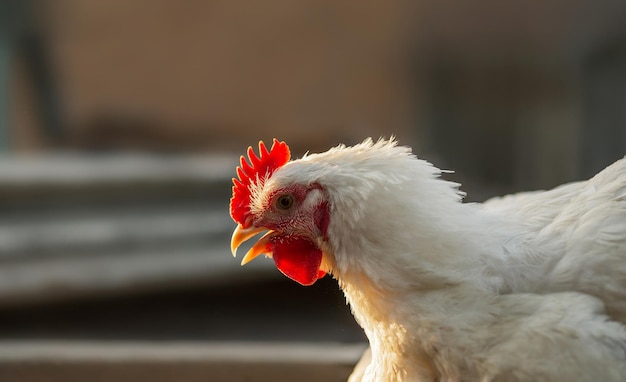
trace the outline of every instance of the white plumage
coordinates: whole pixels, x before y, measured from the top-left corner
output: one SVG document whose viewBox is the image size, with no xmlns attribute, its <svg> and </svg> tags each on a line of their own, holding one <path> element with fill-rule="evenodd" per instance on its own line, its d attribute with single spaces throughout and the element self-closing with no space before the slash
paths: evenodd
<svg viewBox="0 0 626 382">
<path fill-rule="evenodd" d="M 342 146 L 287 163 L 258 184 L 253 204 L 263 207 L 271 194 L 294 185 L 320 184 L 331 211 L 327 233 L 313 238 L 323 253 L 321 269 L 336 277 L 359 324 L 363 327 L 371 345 L 371 359 L 365 358 L 349 380 L 355 381 L 626 381 L 626 196 L 626 158 L 616 162 L 590 180 L 564 185 L 546 192 L 528 192 L 489 200 L 483 204 L 463 202 L 457 184 L 440 179 L 441 171 L 411 154 L 408 148 L 397 146 L 394 140 L 367 141 L 352 147 Z M 317 203 L 320 193 L 312 193 Z"/>
</svg>

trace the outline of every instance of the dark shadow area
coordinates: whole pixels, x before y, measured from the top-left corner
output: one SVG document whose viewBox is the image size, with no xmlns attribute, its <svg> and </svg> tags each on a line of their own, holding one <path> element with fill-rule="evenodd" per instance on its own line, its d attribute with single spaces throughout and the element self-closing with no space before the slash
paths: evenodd
<svg viewBox="0 0 626 382">
<path fill-rule="evenodd" d="M 309 287 L 303 287 L 288 280 L 232 286 L 223 290 L 194 288 L 172 291 L 164 293 L 94 299 L 57 304 L 51 304 L 0 311 L 0 339 L 136 340 L 247 341 L 294 341 L 347 342 L 366 341 L 362 331 L 353 319 L 335 280 L 328 277 Z"/>
</svg>

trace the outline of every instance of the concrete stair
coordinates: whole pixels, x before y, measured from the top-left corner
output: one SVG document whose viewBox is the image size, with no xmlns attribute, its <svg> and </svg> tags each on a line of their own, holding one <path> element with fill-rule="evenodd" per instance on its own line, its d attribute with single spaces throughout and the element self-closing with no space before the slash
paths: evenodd
<svg viewBox="0 0 626 382">
<path fill-rule="evenodd" d="M 110 155 L 94 156 L 63 155 L 50 157 L 0 158 L 0 381 L 39 382 L 116 381 L 192 382 L 199 381 L 345 381 L 365 346 L 361 332 L 354 322 L 334 280 L 322 280 L 313 287 L 304 289 L 281 276 L 271 261 L 256 260 L 243 269 L 230 254 L 229 241 L 234 224 L 228 216 L 231 180 L 238 159 L 230 156 L 187 157 L 159 157 L 144 155 Z"/>
<path fill-rule="evenodd" d="M 364 350 L 364 345 L 327 344 L 233 343 L 105 343 L 83 342 L 78 343 L 50 342 L 14 342 L 0 344 L 0 380 L 7 382 L 82 382 L 86 381 L 101 382 L 135 382 L 140 381 L 163 382 L 200 382 L 291 381 L 312 382 L 317 381 L 334 382 L 345 381 Z"/>
</svg>

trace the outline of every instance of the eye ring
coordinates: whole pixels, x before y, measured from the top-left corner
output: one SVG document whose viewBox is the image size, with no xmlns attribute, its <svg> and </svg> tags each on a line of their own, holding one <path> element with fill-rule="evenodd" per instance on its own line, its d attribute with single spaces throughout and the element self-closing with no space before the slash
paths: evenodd
<svg viewBox="0 0 626 382">
<path fill-rule="evenodd" d="M 275 207 L 280 210 L 289 210 L 293 205 L 295 201 L 294 197 L 292 195 L 288 194 L 284 194 L 275 199 Z"/>
</svg>

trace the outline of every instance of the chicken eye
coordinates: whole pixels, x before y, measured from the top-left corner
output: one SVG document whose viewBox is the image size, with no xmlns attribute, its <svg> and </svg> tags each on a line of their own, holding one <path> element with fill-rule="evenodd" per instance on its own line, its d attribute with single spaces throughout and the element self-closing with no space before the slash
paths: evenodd
<svg viewBox="0 0 626 382">
<path fill-rule="evenodd" d="M 287 210 L 291 208 L 294 203 L 294 198 L 292 195 L 287 194 L 283 195 L 282 195 L 276 199 L 275 205 L 277 209 L 283 210 Z"/>
</svg>

